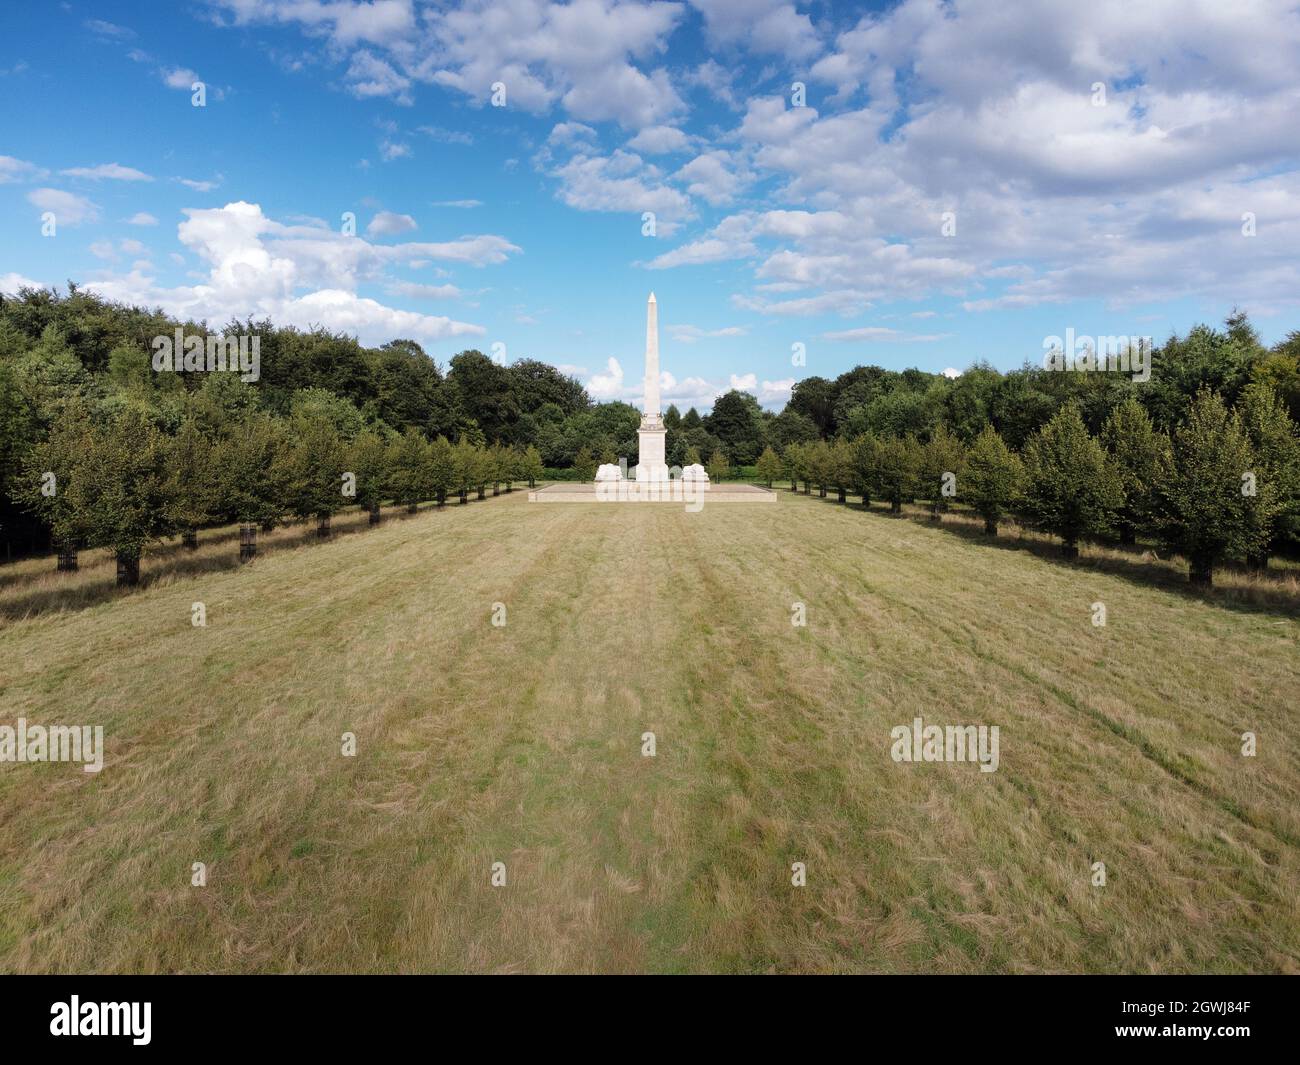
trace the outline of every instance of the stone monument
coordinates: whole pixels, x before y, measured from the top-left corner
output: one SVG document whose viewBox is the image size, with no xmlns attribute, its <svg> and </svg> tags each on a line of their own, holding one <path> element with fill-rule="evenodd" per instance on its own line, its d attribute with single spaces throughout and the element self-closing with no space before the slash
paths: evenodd
<svg viewBox="0 0 1300 1065">
<path fill-rule="evenodd" d="M 638 434 L 638 464 L 636 468 L 636 482 L 669 482 L 670 476 L 666 460 L 666 431 L 660 409 L 660 379 L 657 310 L 656 298 L 652 291 L 649 297 L 647 307 L 646 357 L 644 385 L 644 410 Z"/>
</svg>

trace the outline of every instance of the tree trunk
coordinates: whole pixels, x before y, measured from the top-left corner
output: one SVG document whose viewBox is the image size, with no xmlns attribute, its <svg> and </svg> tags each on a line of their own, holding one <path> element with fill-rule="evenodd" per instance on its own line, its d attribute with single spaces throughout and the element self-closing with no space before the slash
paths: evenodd
<svg viewBox="0 0 1300 1065">
<path fill-rule="evenodd" d="M 1213 557 L 1201 555 L 1192 557 L 1189 561 L 1189 582 L 1193 587 L 1209 588 L 1213 586 Z"/>
<path fill-rule="evenodd" d="M 535 489 L 536 486 L 534 477 L 529 477 L 529 487 Z"/>
<path fill-rule="evenodd" d="M 1130 527 L 1120 529 L 1120 544 L 1132 546 L 1136 543 L 1136 533 L 1134 529 Z"/>
<path fill-rule="evenodd" d="M 323 539 L 329 537 L 331 532 L 331 517 L 328 513 L 318 515 L 318 522 L 317 533 L 318 537 Z"/>
<path fill-rule="evenodd" d="M 846 503 L 847 497 L 846 489 L 843 487 L 838 487 L 837 492 L 838 502 L 842 504 Z"/>
<path fill-rule="evenodd" d="M 248 562 L 254 559 L 257 553 L 257 528 L 255 524 L 245 523 L 240 525 L 240 563 Z"/>
<path fill-rule="evenodd" d="M 790 489 L 792 493 L 798 493 L 798 487 L 797 482 L 793 477 L 791 480 L 791 489 Z"/>
<path fill-rule="evenodd" d="M 485 486 L 481 485 L 477 487 L 477 499 L 482 500 L 486 498 L 486 493 Z"/>
<path fill-rule="evenodd" d="M 862 505 L 864 509 L 869 509 L 870 505 L 870 498 L 869 493 L 864 492 L 862 495 Z"/>
<path fill-rule="evenodd" d="M 459 502 L 463 505 L 468 503 L 468 489 L 461 489 L 459 492 Z"/>
<path fill-rule="evenodd" d="M 819 498 L 826 498 L 827 494 L 827 490 L 825 485 L 819 485 Z"/>
<path fill-rule="evenodd" d="M 446 492 L 445 488 L 439 488 L 436 492 L 436 504 L 439 509 L 444 508 L 446 504 Z"/>
<path fill-rule="evenodd" d="M 940 512 L 938 499 L 932 501 L 931 512 L 930 516 L 931 520 L 936 522 L 940 521 Z"/>
<path fill-rule="evenodd" d="M 120 587 L 137 585 L 139 582 L 140 560 L 138 555 L 118 552 L 116 556 L 117 566 L 117 585 Z"/>
<path fill-rule="evenodd" d="M 189 550 L 197 550 L 198 546 L 197 529 L 190 528 L 183 531 L 182 536 L 182 545 Z"/>
<path fill-rule="evenodd" d="M 892 514 L 901 514 L 902 504 L 901 499 L 891 499 L 890 506 L 890 510 Z"/>
<path fill-rule="evenodd" d="M 996 536 L 998 531 L 998 519 L 985 516 L 984 523 L 984 530 L 987 535 Z"/>
<path fill-rule="evenodd" d="M 1261 552 L 1253 554 L 1247 555 L 1247 565 L 1251 570 L 1260 571 L 1267 571 L 1270 555 L 1267 549 Z"/>
<path fill-rule="evenodd" d="M 494 497 L 499 496 L 500 492 L 500 488 L 499 484 L 494 484 L 492 493 Z"/>
<path fill-rule="evenodd" d="M 57 572 L 74 572 L 78 570 L 78 553 L 75 544 L 62 544 L 59 549 L 57 559 Z"/>
<path fill-rule="evenodd" d="M 368 523 L 373 526 L 381 523 L 381 511 L 380 504 L 376 502 L 371 505 L 369 509 L 369 518 Z"/>
<path fill-rule="evenodd" d="M 274 530 L 275 526 L 275 521 L 265 521 L 261 523 L 261 531 L 268 533 Z"/>
<path fill-rule="evenodd" d="M 1076 539 L 1065 539 L 1062 545 L 1062 556 L 1069 560 L 1076 560 L 1080 554 Z"/>
<path fill-rule="evenodd" d="M 806 481 L 805 480 L 804 485 L 803 494 L 808 495 L 810 494 L 810 482 Z"/>
</svg>

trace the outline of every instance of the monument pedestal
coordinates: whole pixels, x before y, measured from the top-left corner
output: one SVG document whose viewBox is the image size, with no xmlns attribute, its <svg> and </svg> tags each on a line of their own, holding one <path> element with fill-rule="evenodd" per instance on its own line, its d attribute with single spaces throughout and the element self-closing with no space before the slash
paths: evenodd
<svg viewBox="0 0 1300 1065">
<path fill-rule="evenodd" d="M 636 481 L 641 482 L 665 482 L 670 479 L 668 467 L 666 463 L 666 429 L 657 413 L 644 415 L 638 433 L 638 464 L 636 470 Z"/>
</svg>

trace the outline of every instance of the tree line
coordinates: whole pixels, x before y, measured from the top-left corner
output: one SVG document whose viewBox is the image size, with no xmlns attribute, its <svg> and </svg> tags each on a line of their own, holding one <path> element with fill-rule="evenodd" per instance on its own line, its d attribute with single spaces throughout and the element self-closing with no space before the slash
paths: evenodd
<svg viewBox="0 0 1300 1065">
<path fill-rule="evenodd" d="M 215 425 L 201 402 L 194 402 L 175 433 L 164 433 L 146 411 L 134 406 L 93 408 L 78 396 L 63 405 L 47 438 L 27 450 L 14 488 L 16 499 L 47 523 L 58 550 L 58 569 L 76 570 L 78 549 L 109 548 L 116 555 L 119 585 L 138 583 L 141 553 L 149 544 L 178 534 L 187 548 L 198 548 L 198 530 L 214 524 L 240 523 L 240 560 L 256 556 L 257 530 L 269 531 L 286 519 L 317 520 L 319 536 L 329 536 L 332 516 L 352 504 L 368 511 L 371 525 L 381 522 L 381 505 L 388 500 L 415 512 L 421 502 L 432 500 L 442 507 L 451 494 L 466 504 L 472 491 L 482 500 L 490 484 L 494 496 L 521 480 L 533 485 L 543 471 L 538 449 L 479 445 L 463 436 L 453 445 L 443 435 L 430 442 L 416 429 L 383 435 L 367 427 L 349 435 L 322 411 L 302 408 L 285 420 L 259 409 Z"/>
<path fill-rule="evenodd" d="M 208 440 L 231 441 L 245 424 L 269 424 L 291 437 L 314 419 L 327 420 L 345 443 L 370 433 L 388 445 L 414 431 L 432 447 L 439 438 L 523 454 L 534 448 L 547 474 L 591 479 L 599 462 L 635 461 L 640 413 L 627 402 L 594 403 L 577 380 L 538 360 L 523 358 L 503 365 L 472 349 L 455 354 L 444 370 L 412 340 L 398 339 L 373 349 L 344 334 L 276 326 L 271 321 L 232 320 L 220 331 L 227 336 L 254 334 L 260 340 L 260 378 L 251 384 L 230 373 L 155 373 L 149 354 L 154 337 L 212 333 L 204 323 L 178 322 L 159 311 L 111 303 L 70 284 L 66 293 L 29 288 L 0 301 L 0 552 L 44 550 L 53 535 L 49 508 L 32 505 L 19 478 L 32 449 L 49 441 L 66 407 L 79 403 L 98 430 L 131 411 L 163 438 L 177 440 L 191 419 Z M 1227 411 L 1242 417 L 1248 389 L 1267 386 L 1293 421 L 1300 418 L 1300 332 L 1266 348 L 1244 314 L 1233 313 L 1219 330 L 1204 325 L 1168 339 L 1151 353 L 1151 380 L 1135 383 L 1127 374 L 1056 372 L 1030 365 L 1003 374 L 980 361 L 954 379 L 913 369 L 898 371 L 860 365 L 834 378 L 805 375 L 779 413 L 763 409 L 752 395 L 734 389 L 718 397 L 707 414 L 670 405 L 664 413 L 668 465 L 705 462 L 714 481 L 728 475 L 732 462 L 747 469 L 768 449 L 784 459 L 793 445 L 826 445 L 868 437 L 890 448 L 950 440 L 969 452 L 990 428 L 1017 456 L 1067 406 L 1076 410 L 1088 433 L 1099 440 L 1115 411 L 1132 401 L 1142 408 L 1156 433 L 1173 441 L 1202 390 L 1217 394 Z M 1288 546 L 1274 537 L 1275 551 Z"/>
<path fill-rule="evenodd" d="M 770 488 L 779 478 L 789 479 L 791 491 L 836 492 L 841 503 L 851 494 L 888 504 L 894 514 L 918 498 L 927 502 L 936 521 L 954 500 L 966 503 L 983 521 L 986 534 L 995 535 L 1004 516 L 1011 514 L 1060 538 L 1064 555 L 1076 558 L 1081 539 L 1114 537 L 1130 545 L 1142 537 L 1188 559 L 1191 583 L 1210 586 L 1215 568 L 1232 559 L 1262 570 L 1274 552 L 1293 552 L 1300 541 L 1300 436 L 1295 423 L 1270 381 L 1254 381 L 1243 389 L 1237 409 L 1229 408 L 1218 393 L 1205 387 L 1196 394 L 1171 432 L 1159 428 L 1145 407 L 1131 395 L 1112 410 L 1097 435 L 1089 432 L 1080 404 L 1069 401 L 1016 450 L 989 424 L 969 444 L 941 425 L 922 440 L 917 435 L 841 434 L 834 439 L 788 444 L 780 454 L 769 445 L 758 458 L 757 472 Z"/>
</svg>

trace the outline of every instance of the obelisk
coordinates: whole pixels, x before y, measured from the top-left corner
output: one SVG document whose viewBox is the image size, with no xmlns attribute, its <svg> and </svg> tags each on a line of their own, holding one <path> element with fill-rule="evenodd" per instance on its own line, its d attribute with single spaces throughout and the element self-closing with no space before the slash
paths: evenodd
<svg viewBox="0 0 1300 1065">
<path fill-rule="evenodd" d="M 653 291 L 648 298 L 644 390 L 644 410 L 638 434 L 639 453 L 636 477 L 637 481 L 668 481 L 669 474 L 665 459 L 666 453 L 666 430 L 663 424 L 660 409 L 660 380 L 657 311 L 657 302 Z"/>
</svg>

